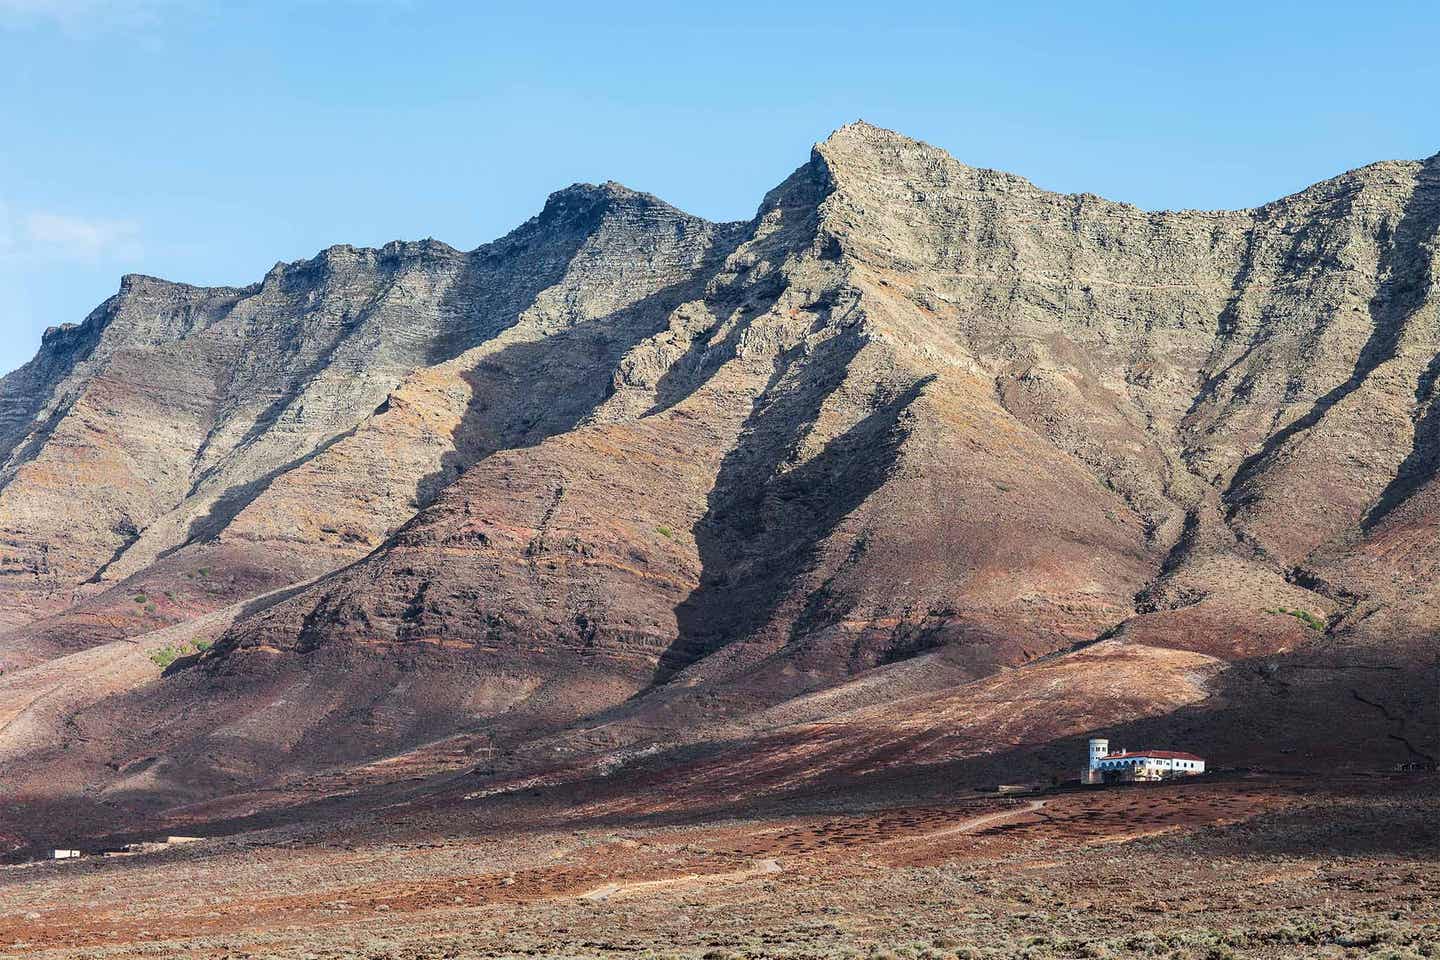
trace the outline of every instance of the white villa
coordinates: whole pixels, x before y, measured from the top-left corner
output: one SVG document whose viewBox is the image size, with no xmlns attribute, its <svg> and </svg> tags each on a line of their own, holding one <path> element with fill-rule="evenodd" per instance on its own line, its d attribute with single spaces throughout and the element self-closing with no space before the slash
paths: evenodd
<svg viewBox="0 0 1440 960">
<path fill-rule="evenodd" d="M 1090 784 L 1123 781 L 1152 781 L 1203 774 L 1205 770 L 1205 760 L 1193 754 L 1179 751 L 1159 750 L 1130 751 L 1123 749 L 1110 753 L 1108 740 L 1099 738 L 1089 740 L 1089 763 L 1082 773 L 1082 782 Z"/>
</svg>

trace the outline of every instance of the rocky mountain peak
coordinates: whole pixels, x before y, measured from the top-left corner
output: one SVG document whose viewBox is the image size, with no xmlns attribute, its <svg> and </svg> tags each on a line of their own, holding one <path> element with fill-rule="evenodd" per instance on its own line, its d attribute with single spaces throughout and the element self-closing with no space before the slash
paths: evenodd
<svg viewBox="0 0 1440 960">
<path fill-rule="evenodd" d="M 550 194 L 537 220 L 542 223 L 570 220 L 603 211 L 653 210 L 677 217 L 697 220 L 651 194 L 634 190 L 614 181 L 607 181 L 601 184 L 577 183 Z"/>
<path fill-rule="evenodd" d="M 876 125 L 862 119 L 856 119 L 837 128 L 815 146 L 830 151 L 859 151 L 888 148 L 893 149 L 910 149 L 929 148 L 928 144 L 894 130 Z"/>
</svg>

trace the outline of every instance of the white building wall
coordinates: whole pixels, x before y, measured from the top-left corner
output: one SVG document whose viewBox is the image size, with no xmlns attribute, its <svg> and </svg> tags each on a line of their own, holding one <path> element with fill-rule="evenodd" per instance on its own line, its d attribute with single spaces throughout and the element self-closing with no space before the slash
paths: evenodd
<svg viewBox="0 0 1440 960">
<path fill-rule="evenodd" d="M 1173 758 L 1158 758 L 1141 756 L 1112 759 L 1101 759 L 1096 766 L 1103 772 L 1123 772 L 1127 771 L 1142 775 L 1170 773 L 1193 775 L 1203 773 L 1206 765 L 1203 760 L 1184 760 Z"/>
</svg>

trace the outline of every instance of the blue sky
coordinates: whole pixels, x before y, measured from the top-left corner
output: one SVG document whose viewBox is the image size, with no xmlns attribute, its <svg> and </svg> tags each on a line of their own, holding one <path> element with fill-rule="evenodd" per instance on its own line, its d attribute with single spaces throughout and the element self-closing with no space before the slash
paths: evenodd
<svg viewBox="0 0 1440 960">
<path fill-rule="evenodd" d="M 132 271 L 205 284 L 248 284 L 277 261 L 304 258 L 333 243 L 377 244 L 430 235 L 466 249 L 499 236 L 538 210 L 547 194 L 574 181 L 617 180 L 710 218 L 746 219 L 767 190 L 806 159 L 810 143 L 858 117 L 940 145 L 968 164 L 1010 169 L 1049 189 L 1092 192 L 1152 208 L 1249 206 L 1375 159 L 1425 157 L 1440 150 L 1440 4 L 1260 3 L 777 3 L 443 3 L 424 0 L 355 0 L 225 3 L 220 0 L 0 0 L 0 371 L 30 358 L 46 325 L 79 321 Z"/>
</svg>

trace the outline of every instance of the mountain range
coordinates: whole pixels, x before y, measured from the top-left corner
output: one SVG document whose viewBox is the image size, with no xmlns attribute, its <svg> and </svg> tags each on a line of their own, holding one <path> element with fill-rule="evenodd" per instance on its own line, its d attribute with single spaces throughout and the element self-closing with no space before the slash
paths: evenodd
<svg viewBox="0 0 1440 960">
<path fill-rule="evenodd" d="M 394 797 L 397 789 L 476 798 L 569 783 L 574 803 L 720 806 L 804 791 L 915 789 L 1077 773 L 1085 736 L 1202 752 L 1214 766 L 1369 769 L 1440 756 L 1436 595 L 1440 558 L 1440 159 L 1372 164 L 1252 210 L 1151 212 L 1091 195 L 1060 195 L 860 121 L 837 130 L 742 223 L 711 223 L 615 183 L 564 188 L 507 237 L 465 253 L 435 241 L 333 247 L 242 288 L 199 288 L 133 274 L 83 322 L 47 330 L 36 358 L 0 381 L 0 828 L 16 847 L 52 839 L 58 817 L 98 834 L 138 825 L 296 814 L 322 799 Z"/>
</svg>

